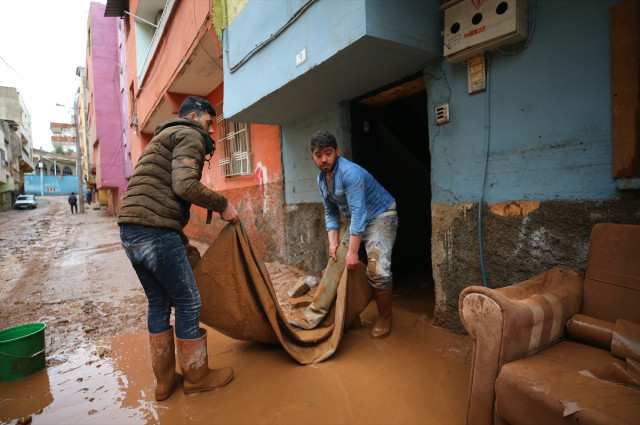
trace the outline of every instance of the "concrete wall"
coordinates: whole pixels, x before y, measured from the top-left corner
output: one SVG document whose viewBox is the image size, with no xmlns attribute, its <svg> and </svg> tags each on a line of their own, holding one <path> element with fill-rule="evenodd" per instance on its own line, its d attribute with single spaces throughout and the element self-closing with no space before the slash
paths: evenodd
<svg viewBox="0 0 640 425">
<path fill-rule="evenodd" d="M 281 33 L 275 41 L 269 43 L 251 58 L 251 62 L 232 71 L 252 50 L 285 25 L 296 11 L 300 10 L 307 0 L 283 0 L 275 2 L 250 2 L 235 18 L 226 30 L 223 39 L 226 62 L 224 80 L 230 95 L 225 96 L 225 108 L 231 116 L 250 104 L 264 97 L 329 59 L 333 55 L 365 35 L 366 29 L 364 15 L 365 0 L 353 0 L 340 3 L 340 8 L 323 7 L 322 1 L 312 5 L 297 20 L 294 27 L 290 27 Z M 308 58 L 300 67 L 296 66 L 295 55 L 306 46 Z M 320 37 L 315 31 L 307 32 L 299 28 L 331 28 L 331 31 L 323 31 Z M 257 70 L 269 70 L 259 74 Z"/>
<path fill-rule="evenodd" d="M 11 120 L 17 123 L 21 122 L 20 108 L 19 95 L 16 88 L 10 87 L 0 86 L 0 118 L 7 120 Z"/>
<path fill-rule="evenodd" d="M 276 1 L 250 1 L 225 30 L 223 40 L 225 54 L 224 71 L 225 86 L 227 91 L 225 109 L 233 120 L 274 124 L 293 124 L 331 108 L 341 101 L 355 97 L 395 80 L 416 72 L 429 58 L 441 55 L 438 46 L 440 28 L 436 20 L 429 19 L 429 10 L 437 10 L 438 2 L 434 0 L 413 1 L 353 0 L 341 2 L 322 0 L 311 2 L 296 0 Z M 305 60 L 298 62 L 296 57 L 305 51 Z"/>
</svg>

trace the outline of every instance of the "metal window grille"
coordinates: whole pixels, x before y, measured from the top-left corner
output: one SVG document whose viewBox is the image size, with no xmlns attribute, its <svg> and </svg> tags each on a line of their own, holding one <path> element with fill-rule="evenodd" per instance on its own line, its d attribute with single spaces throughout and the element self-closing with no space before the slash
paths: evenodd
<svg viewBox="0 0 640 425">
<path fill-rule="evenodd" d="M 221 176 L 228 177 L 243 175 L 252 175 L 251 147 L 250 140 L 249 125 L 245 123 L 235 123 L 227 121 L 224 117 L 223 110 L 223 101 L 216 106 L 216 119 L 218 140 L 217 143 L 217 149 L 219 153 L 219 160 Z"/>
</svg>

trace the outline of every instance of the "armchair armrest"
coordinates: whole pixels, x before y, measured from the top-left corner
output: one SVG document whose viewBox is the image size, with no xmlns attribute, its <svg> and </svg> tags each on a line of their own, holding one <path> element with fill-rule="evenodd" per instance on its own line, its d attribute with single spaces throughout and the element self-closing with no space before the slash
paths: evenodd
<svg viewBox="0 0 640 425">
<path fill-rule="evenodd" d="M 583 277 L 579 272 L 568 268 L 556 267 L 538 276 L 511 286 L 498 289 L 492 289 L 480 286 L 471 286 L 464 289 L 459 296 L 459 312 L 462 323 L 474 341 L 469 396 L 469 407 L 467 417 L 467 424 L 491 424 L 493 420 L 493 410 L 495 398 L 495 381 L 503 364 L 538 352 L 556 342 L 565 335 L 565 324 L 569 318 L 580 311 L 582 299 Z"/>
</svg>

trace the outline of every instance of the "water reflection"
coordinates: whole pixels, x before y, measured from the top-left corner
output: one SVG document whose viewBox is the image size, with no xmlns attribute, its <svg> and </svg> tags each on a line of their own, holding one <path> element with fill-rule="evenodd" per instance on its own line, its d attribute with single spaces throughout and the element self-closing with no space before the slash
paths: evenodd
<svg viewBox="0 0 640 425">
<path fill-rule="evenodd" d="M 54 400 L 51 390 L 49 374 L 46 368 L 33 374 L 15 381 L 5 382 L 0 382 L 0 423 L 12 423 L 14 420 L 31 416 L 42 412 L 44 408 L 50 405 Z"/>
</svg>

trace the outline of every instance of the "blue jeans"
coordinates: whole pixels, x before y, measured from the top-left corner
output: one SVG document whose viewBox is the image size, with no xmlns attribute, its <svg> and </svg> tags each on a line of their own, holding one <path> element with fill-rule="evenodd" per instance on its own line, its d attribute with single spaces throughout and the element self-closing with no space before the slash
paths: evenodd
<svg viewBox="0 0 640 425">
<path fill-rule="evenodd" d="M 161 333 L 170 329 L 171 304 L 175 309 L 175 333 L 179 339 L 194 339 L 200 337 L 199 320 L 201 301 L 193 273 L 188 261 L 185 249 L 178 232 L 172 229 L 128 224 L 122 224 L 120 228 L 120 235 L 123 247 L 136 272 L 148 299 L 148 331 L 153 334 Z"/>
</svg>

